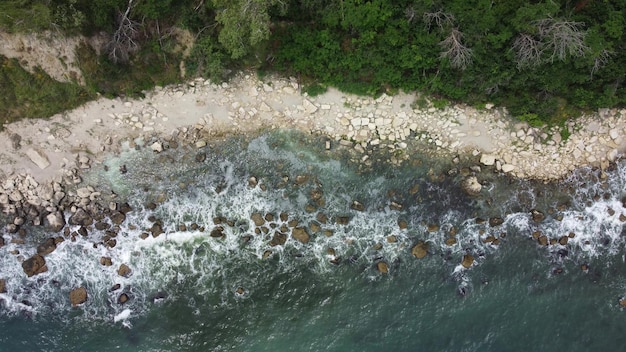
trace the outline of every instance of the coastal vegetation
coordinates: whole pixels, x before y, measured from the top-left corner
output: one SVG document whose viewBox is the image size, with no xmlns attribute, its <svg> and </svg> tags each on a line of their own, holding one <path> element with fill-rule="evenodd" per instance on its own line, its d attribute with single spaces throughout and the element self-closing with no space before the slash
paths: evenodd
<svg viewBox="0 0 626 352">
<path fill-rule="evenodd" d="M 297 76 L 307 90 L 317 94 L 327 86 L 334 86 L 347 92 L 373 95 L 401 90 L 422 92 L 442 101 L 458 101 L 480 106 L 488 102 L 507 107 L 513 116 L 536 125 L 559 123 L 582 112 L 625 105 L 626 43 L 623 30 L 626 23 L 626 0 L 549 0 L 543 1 L 439 0 L 152 0 L 7 0 L 0 3 L 0 29 L 7 32 L 59 31 L 68 35 L 106 33 L 107 42 L 100 57 L 85 47 L 78 53 L 87 85 L 78 87 L 77 82 L 45 87 L 69 95 L 63 100 L 66 105 L 78 104 L 98 93 L 109 95 L 138 94 L 154 85 L 179 82 L 179 63 L 183 60 L 187 76 L 203 76 L 222 81 L 234 70 L 251 69 Z M 18 97 L 14 80 L 15 62 L 1 58 L 4 63 L 0 72 L 3 97 Z M 174 28 L 183 28 L 194 34 L 194 44 L 187 56 L 175 49 Z M 0 110 L 1 116 L 34 116 L 43 112 L 24 108 L 19 98 Z M 48 104 L 48 99 L 57 99 L 58 94 L 28 94 L 37 101 L 27 105 L 49 105 L 47 113 L 60 108 Z M 34 80 L 22 74 L 20 79 Z"/>
</svg>

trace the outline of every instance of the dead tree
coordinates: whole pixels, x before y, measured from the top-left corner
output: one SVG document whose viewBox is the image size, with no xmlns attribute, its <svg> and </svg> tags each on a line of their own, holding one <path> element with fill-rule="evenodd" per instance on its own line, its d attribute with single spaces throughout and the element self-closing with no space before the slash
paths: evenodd
<svg viewBox="0 0 626 352">
<path fill-rule="evenodd" d="M 603 49 L 594 59 L 594 63 L 591 69 L 590 76 L 591 74 L 591 79 L 593 79 L 594 74 L 601 68 L 605 66 L 608 62 L 610 58 L 613 54 L 613 52 Z"/>
<path fill-rule="evenodd" d="M 437 11 L 435 12 L 428 12 L 424 13 L 422 18 L 426 26 L 426 29 L 429 30 L 433 24 L 443 31 L 447 27 L 452 26 L 455 19 L 453 14 L 448 13 L 441 11 Z"/>
<path fill-rule="evenodd" d="M 582 28 L 585 23 L 562 20 L 558 20 L 551 18 L 539 20 L 534 23 L 543 44 L 543 50 L 548 56 L 546 60 L 552 62 L 556 59 L 564 61 L 567 56 L 580 57 L 584 56 L 589 49 L 584 42 L 586 32 Z"/>
<path fill-rule="evenodd" d="M 515 51 L 518 70 L 524 67 L 536 66 L 542 63 L 542 43 L 531 35 L 522 32 L 513 42 L 513 50 Z"/>
<path fill-rule="evenodd" d="M 443 50 L 440 54 L 440 58 L 447 58 L 450 62 L 451 66 L 455 68 L 464 69 L 472 62 L 472 49 L 465 46 L 462 42 L 463 33 L 456 28 L 451 30 L 450 34 L 443 41 L 439 43 Z"/>
<path fill-rule="evenodd" d="M 118 11 L 118 27 L 112 36 L 106 47 L 108 53 L 108 57 L 115 63 L 121 62 L 123 63 L 129 61 L 130 56 L 138 51 L 140 46 L 137 41 L 139 34 L 139 30 L 140 24 L 130 18 L 130 14 L 133 7 L 133 0 L 129 0 L 125 12 Z"/>
</svg>

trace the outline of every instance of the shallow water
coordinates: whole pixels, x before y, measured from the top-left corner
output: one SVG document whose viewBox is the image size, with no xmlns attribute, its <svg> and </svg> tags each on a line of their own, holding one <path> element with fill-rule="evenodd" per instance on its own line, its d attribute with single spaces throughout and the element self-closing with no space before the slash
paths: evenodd
<svg viewBox="0 0 626 352">
<path fill-rule="evenodd" d="M 114 249 L 99 245 L 103 233 L 93 229 L 89 236 L 66 241 L 45 258 L 50 271 L 27 279 L 11 250 L 18 249 L 26 258 L 35 252 L 33 244 L 0 247 L 0 277 L 8 278 L 0 316 L 0 342 L 3 350 L 92 351 L 115 349 L 125 351 L 351 351 L 431 351 L 574 350 L 620 350 L 626 341 L 626 321 L 617 300 L 626 294 L 626 266 L 624 262 L 624 207 L 626 164 L 622 162 L 603 181 L 595 170 L 580 170 L 565 181 L 546 185 L 513 179 L 483 171 L 479 176 L 485 187 L 480 197 L 467 197 L 458 186 L 464 170 L 449 175 L 448 170 L 463 167 L 417 154 L 401 167 L 375 163 L 364 171 L 340 153 L 323 151 L 324 142 L 293 132 L 272 132 L 247 141 L 240 137 L 213 143 L 203 150 L 207 159 L 197 162 L 197 150 L 181 148 L 153 155 L 149 150 L 130 150 L 106 161 L 107 169 L 97 169 L 85 178 L 87 183 L 100 184 L 105 193 L 112 191 L 133 207 L 117 236 Z M 284 244 L 272 246 L 273 234 L 293 218 L 308 229 L 310 240 L 306 245 L 286 234 Z M 89 296 L 87 303 L 72 309 L 67 298 L 71 288 L 86 286 Z M 555 241 L 573 232 L 566 245 L 540 246 L 532 234 L 537 231 Z M 156 217 L 162 221 L 165 234 L 140 238 Z M 430 244 L 427 257 L 416 259 L 410 250 L 419 240 Z M 275 217 L 263 228 L 255 226 L 250 216 L 257 212 Z M 217 215 L 227 219 L 221 238 L 210 237 Z M 133 275 L 121 278 L 116 271 L 121 262 L 130 266 Z M 466 253 L 476 259 L 469 270 L 460 265 Z M 529 211 L 539 209 L 547 219 L 535 223 Z M 32 229 L 33 243 L 51 235 Z M 502 217 L 503 225 L 489 226 L 490 217 Z M 100 256 L 111 257 L 113 266 L 101 266 Z M 121 292 L 131 297 L 126 304 L 117 303 Z M 355 200 L 365 205 L 363 212 L 350 207 Z M 350 218 L 346 226 L 332 221 L 340 217 Z M 248 185 L 251 175 L 260 181 L 254 188 Z M 327 224 L 318 221 L 318 212 L 328 216 Z M 129 167 L 127 175 L 117 172 L 121 164 Z M 380 262 L 386 263 L 387 274 L 377 270 Z M 159 204 L 153 211 L 146 207 L 151 201 Z M 401 229 L 398 222 L 406 221 L 407 229 Z M 280 220 L 280 213 L 287 213 L 288 220 Z M 194 223 L 206 230 L 191 229 Z M 445 243 L 454 236 L 456 244 Z"/>
</svg>

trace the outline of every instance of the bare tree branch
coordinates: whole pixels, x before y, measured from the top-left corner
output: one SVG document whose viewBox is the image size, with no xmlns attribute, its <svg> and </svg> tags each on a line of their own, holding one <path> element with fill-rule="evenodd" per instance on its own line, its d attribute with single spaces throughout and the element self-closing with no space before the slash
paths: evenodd
<svg viewBox="0 0 626 352">
<path fill-rule="evenodd" d="M 456 29 L 452 29 L 448 37 L 438 44 L 445 50 L 440 53 L 440 57 L 449 59 L 452 67 L 461 69 L 465 69 L 472 61 L 472 50 L 464 45 L 462 42 L 463 33 Z"/>
<path fill-rule="evenodd" d="M 133 0 L 129 0 L 125 13 L 118 12 L 118 27 L 106 47 L 110 59 L 115 63 L 122 62 L 128 62 L 131 55 L 139 50 L 139 45 L 136 40 L 138 36 L 140 24 L 130 18 L 130 13 L 133 7 Z"/>
<path fill-rule="evenodd" d="M 584 40 L 587 33 L 581 28 L 585 23 L 562 20 L 556 20 L 551 18 L 547 18 L 533 22 L 544 45 L 544 50 L 549 56 L 548 61 L 552 62 L 556 59 L 564 61 L 567 56 L 581 57 L 585 55 L 589 48 L 585 45 Z"/>
<path fill-rule="evenodd" d="M 593 79 L 593 75 L 601 68 L 605 66 L 608 62 L 610 58 L 613 54 L 614 53 L 605 49 L 604 48 L 594 59 L 594 64 L 591 69 L 591 79 Z"/>
<path fill-rule="evenodd" d="M 447 27 L 452 25 L 455 19 L 453 14 L 448 13 L 441 11 L 434 12 L 427 12 L 423 14 L 423 20 L 426 25 L 427 30 L 430 30 L 430 28 L 433 24 L 437 26 L 440 30 L 444 30 L 446 26 Z"/>
<path fill-rule="evenodd" d="M 513 45 L 513 50 L 515 51 L 517 64 L 518 69 L 531 66 L 536 66 L 542 63 L 542 43 L 529 34 L 522 33 L 514 40 Z"/>
</svg>

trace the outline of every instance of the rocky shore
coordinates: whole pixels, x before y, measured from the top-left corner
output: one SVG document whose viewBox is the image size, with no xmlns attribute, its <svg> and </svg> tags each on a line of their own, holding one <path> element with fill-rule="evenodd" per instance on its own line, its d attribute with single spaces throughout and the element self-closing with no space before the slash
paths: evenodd
<svg viewBox="0 0 626 352">
<path fill-rule="evenodd" d="M 326 136 L 324 146 L 327 150 L 341 148 L 351 151 L 357 160 L 368 164 L 371 148 L 386 148 L 391 152 L 390 163 L 400 162 L 409 156 L 410 146 L 416 143 L 441 156 L 448 156 L 452 160 L 460 155 L 471 158 L 474 164 L 514 176 L 548 181 L 564 177 L 572 170 L 585 166 L 606 168 L 626 151 L 626 110 L 603 110 L 592 116 L 585 116 L 567 124 L 568 133 L 561 133 L 560 128 L 538 129 L 515 121 L 507 116 L 505 109 L 487 105 L 483 110 L 457 105 L 437 109 L 427 99 L 419 99 L 413 94 L 383 95 L 377 98 L 351 96 L 332 89 L 316 97 L 301 96 L 299 83 L 294 79 L 273 78 L 265 80 L 243 73 L 229 82 L 218 85 L 200 78 L 181 85 L 153 89 L 142 99 L 101 99 L 49 119 L 27 120 L 7 125 L 0 135 L 0 171 L 0 208 L 9 221 L 3 230 L 8 241 L 22 241 L 25 236 L 24 224 L 41 225 L 60 235 L 45 240 L 29 258 L 20 257 L 24 271 L 28 277 L 47 271 L 45 256 L 53 251 L 60 242 L 85 235 L 93 228 L 106 232 L 98 244 L 110 248 L 115 247 L 117 234 L 131 207 L 103 196 L 95 185 L 84 184 L 81 173 L 104 161 L 106 154 L 141 145 L 156 153 L 185 144 L 201 150 L 213 139 L 234 133 L 253 133 L 267 129 L 296 129 L 312 134 Z M 262 232 L 266 222 L 284 230 L 274 236 L 271 243 L 282 244 L 289 233 L 297 241 L 308 243 L 310 227 L 303 227 L 286 219 L 274 220 L 274 214 L 251 214 L 257 230 Z M 481 185 L 475 176 L 467 175 L 460 185 L 470 195 L 480 195 Z M 104 266 L 117 265 L 120 277 L 129 276 L 133 270 L 124 263 L 112 263 L 111 258 L 102 257 L 99 262 Z M 80 287 L 70 293 L 70 300 L 74 306 L 87 300 L 87 291 Z M 144 236 L 156 237 L 163 233 L 163 225 L 156 218 L 153 226 Z M 428 250 L 428 244 L 419 243 L 411 249 L 414 256 L 422 259 Z M 462 266 L 469 269 L 475 258 L 465 255 Z M 387 262 L 378 262 L 377 267 L 380 272 L 388 272 Z M 215 228 L 227 226 L 228 220 L 214 222 Z M 213 230 L 210 235 L 218 238 L 222 232 Z M 5 237 L 0 236 L 0 246 L 5 245 Z M 4 291 L 5 281 L 0 280 L 0 286 Z"/>
</svg>

